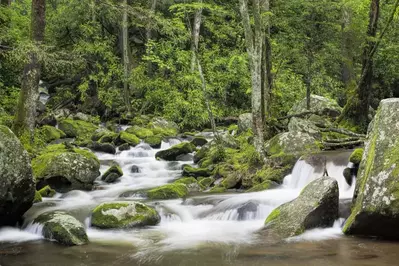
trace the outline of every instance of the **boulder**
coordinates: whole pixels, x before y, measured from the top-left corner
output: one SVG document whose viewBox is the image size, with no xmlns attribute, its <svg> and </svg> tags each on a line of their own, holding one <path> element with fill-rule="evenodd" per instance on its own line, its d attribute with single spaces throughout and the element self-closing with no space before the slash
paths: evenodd
<svg viewBox="0 0 399 266">
<path fill-rule="evenodd" d="M 212 185 L 215 181 L 215 179 L 211 177 L 207 177 L 203 178 L 199 178 L 198 184 L 199 184 L 202 189 L 206 189 Z"/>
<path fill-rule="evenodd" d="M 359 149 L 354 150 L 352 154 L 350 156 L 349 161 L 355 165 L 359 165 L 361 161 L 363 156 L 364 150 L 363 148 L 357 148 Z"/>
<path fill-rule="evenodd" d="M 119 146 L 126 143 L 134 147 L 140 144 L 140 139 L 136 136 L 132 134 L 128 133 L 124 131 L 121 131 L 118 136 L 115 140 L 114 143 Z"/>
<path fill-rule="evenodd" d="M 160 135 L 164 137 L 171 137 L 176 136 L 179 131 L 179 127 L 178 126 L 175 122 L 169 121 L 163 118 L 155 118 L 148 124 L 150 125 L 151 129 L 155 135 Z"/>
<path fill-rule="evenodd" d="M 252 114 L 250 113 L 243 113 L 245 114 L 241 114 L 238 119 L 238 132 L 245 132 L 252 128 Z"/>
<path fill-rule="evenodd" d="M 114 145 L 115 144 L 109 143 L 91 142 L 87 145 L 87 149 L 88 148 L 94 151 L 107 153 L 111 154 L 115 154 L 116 153 L 116 149 Z"/>
<path fill-rule="evenodd" d="M 140 173 L 140 169 L 137 165 L 133 165 L 131 168 L 131 173 Z"/>
<path fill-rule="evenodd" d="M 39 130 L 40 131 L 44 142 L 49 143 L 55 140 L 57 140 L 61 138 L 65 138 L 66 136 L 66 134 L 62 131 L 52 126 L 44 125 L 46 126 L 42 126 Z"/>
<path fill-rule="evenodd" d="M 29 156 L 18 139 L 9 128 L 0 125 L 0 226 L 14 225 L 31 206 L 35 195 L 35 185 Z"/>
<path fill-rule="evenodd" d="M 307 101 L 306 97 L 292 107 L 288 114 L 290 115 L 303 113 L 309 111 L 317 113 L 319 115 L 327 116 L 332 117 L 337 117 L 341 114 L 342 110 L 342 109 L 338 104 L 337 102 L 331 99 L 322 96 L 316 95 L 311 95 L 310 102 L 310 110 L 307 109 Z"/>
<path fill-rule="evenodd" d="M 195 136 L 197 137 L 194 137 L 191 141 L 192 144 L 197 147 L 197 146 L 201 146 L 201 147 L 208 143 L 208 140 L 207 142 L 206 138 L 199 136 Z"/>
<path fill-rule="evenodd" d="M 181 175 L 188 177 L 192 177 L 196 178 L 201 177 L 207 177 L 211 176 L 212 173 L 210 169 L 206 168 L 196 168 L 189 165 L 185 165 L 183 168 L 183 174 Z"/>
<path fill-rule="evenodd" d="M 305 154 L 314 153 L 320 151 L 319 143 L 315 138 L 308 134 L 303 132 L 284 132 L 286 133 L 281 133 L 277 135 L 265 143 L 265 149 L 266 153 L 270 156 L 275 157 L 283 155 L 292 155 L 299 156 Z"/>
<path fill-rule="evenodd" d="M 98 127 L 91 123 L 84 121 L 78 120 L 66 119 L 59 122 L 59 129 L 63 131 L 66 135 L 67 137 L 80 139 L 81 140 L 87 140 L 91 138 L 91 137 L 98 128 Z"/>
<path fill-rule="evenodd" d="M 99 170 L 100 164 L 96 156 L 91 151 L 70 147 L 63 144 L 49 145 L 40 155 L 32 160 L 32 166 L 34 175 L 40 186 L 50 185 L 54 189 L 59 192 L 65 192 L 76 189 L 85 190 L 91 190 L 94 181 L 100 174 Z"/>
<path fill-rule="evenodd" d="M 174 182 L 176 184 L 184 184 L 187 188 L 189 192 L 197 192 L 201 191 L 202 188 L 201 187 L 197 181 L 194 177 L 184 177 L 179 179 Z"/>
<path fill-rule="evenodd" d="M 266 219 L 264 231 L 280 238 L 286 238 L 295 236 L 301 234 L 306 230 L 321 227 L 330 227 L 338 217 L 339 201 L 338 183 L 335 179 L 328 177 L 323 177 L 313 181 L 304 188 L 298 198 L 290 202 L 284 204 L 276 208 Z"/>
<path fill-rule="evenodd" d="M 42 196 L 40 197 L 50 197 L 50 198 L 54 196 L 56 193 L 56 191 L 51 188 L 51 187 L 47 185 L 47 186 L 44 187 L 37 192 Z"/>
<path fill-rule="evenodd" d="M 159 223 L 161 218 L 155 209 L 144 204 L 139 202 L 112 202 L 108 203 L 103 203 L 98 206 L 93 210 L 92 215 L 91 224 L 96 227 L 104 229 L 118 229 L 138 227 L 146 226 L 151 225 L 155 225 Z"/>
<path fill-rule="evenodd" d="M 347 220 L 343 229 L 344 233 L 352 235 L 373 236 L 382 238 L 399 240 L 399 232 L 396 227 L 399 223 L 399 142 L 398 134 L 399 130 L 399 98 L 386 99 L 381 102 L 376 115 L 373 121 L 370 125 L 362 159 L 359 167 L 351 215 Z"/>
<path fill-rule="evenodd" d="M 147 191 L 147 195 L 149 199 L 155 199 L 159 200 L 166 199 L 170 199 L 183 198 L 187 196 L 188 192 L 186 185 L 179 183 L 175 183 L 173 184 L 169 184 L 152 189 L 151 189 Z"/>
<path fill-rule="evenodd" d="M 146 138 L 145 139 L 145 143 L 149 144 L 151 148 L 157 149 L 161 148 L 162 142 L 162 137 L 159 135 L 155 135 L 153 136 L 149 136 Z"/>
<path fill-rule="evenodd" d="M 182 143 L 176 145 L 171 147 L 171 148 L 165 150 L 159 151 L 156 153 L 155 157 L 158 158 L 168 161 L 176 161 L 178 156 L 186 154 L 191 153 L 196 149 L 194 145 L 190 143 L 186 142 L 182 142 Z"/>
<path fill-rule="evenodd" d="M 123 144 L 118 147 L 119 151 L 125 151 L 130 150 L 130 145 L 127 143 L 125 143 Z"/>
<path fill-rule="evenodd" d="M 42 224 L 43 228 L 42 233 L 45 238 L 50 240 L 54 240 L 59 243 L 66 246 L 81 245 L 87 244 L 89 241 L 83 224 L 75 218 L 67 213 L 59 211 L 51 212 L 44 213 L 37 217 L 34 221 L 34 223 Z"/>
<path fill-rule="evenodd" d="M 145 139 L 146 138 L 154 135 L 155 134 L 151 130 L 141 127 L 137 126 L 133 126 L 126 129 L 126 132 L 134 135 L 141 139 Z"/>
<path fill-rule="evenodd" d="M 97 130 L 96 131 L 92 136 L 91 139 L 93 141 L 97 141 L 101 143 L 110 143 L 114 141 L 118 136 L 118 134 L 108 130 L 101 128 Z"/>
<path fill-rule="evenodd" d="M 118 179 L 123 176 L 123 172 L 119 165 L 115 164 L 114 164 L 102 175 L 101 180 L 107 183 L 114 183 Z"/>
</svg>

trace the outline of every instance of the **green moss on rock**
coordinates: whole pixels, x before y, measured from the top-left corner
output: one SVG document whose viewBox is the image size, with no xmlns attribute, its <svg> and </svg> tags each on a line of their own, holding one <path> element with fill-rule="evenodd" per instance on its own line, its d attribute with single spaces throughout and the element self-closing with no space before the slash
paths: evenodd
<svg viewBox="0 0 399 266">
<path fill-rule="evenodd" d="M 43 135 L 43 139 L 46 143 L 50 143 L 52 141 L 57 140 L 61 138 L 65 138 L 66 136 L 66 134 L 62 131 L 52 126 L 45 125 L 39 129 L 40 133 Z"/>
<path fill-rule="evenodd" d="M 152 189 L 151 189 L 147 191 L 147 195 L 149 199 L 173 199 L 186 197 L 188 193 L 188 189 L 187 189 L 186 185 L 180 183 L 176 183 L 172 184 L 169 184 Z"/>
<path fill-rule="evenodd" d="M 161 147 L 162 143 L 162 137 L 159 135 L 155 135 L 153 136 L 149 136 L 145 138 L 145 142 L 151 146 L 151 147 L 155 149 L 159 149 Z"/>
<path fill-rule="evenodd" d="M 44 187 L 37 192 L 42 196 L 40 197 L 50 197 L 50 198 L 54 196 L 56 193 L 56 191 L 51 188 L 51 187 L 47 185 L 47 186 Z"/>
<path fill-rule="evenodd" d="M 66 119 L 59 122 L 59 129 L 63 131 L 66 135 L 67 137 L 76 138 L 82 140 L 87 140 L 91 138 L 91 137 L 98 128 L 97 126 L 91 123 L 84 121 L 78 120 Z"/>
<path fill-rule="evenodd" d="M 205 168 L 195 168 L 189 165 L 185 165 L 183 169 L 183 176 L 192 177 L 196 177 L 194 178 L 201 177 L 209 177 L 212 173 L 209 169 Z"/>
<path fill-rule="evenodd" d="M 363 148 L 359 148 L 355 150 L 354 151 L 351 155 L 349 159 L 349 161 L 356 165 L 360 164 L 360 162 L 361 162 L 364 151 L 364 149 Z"/>
<path fill-rule="evenodd" d="M 124 131 L 122 132 L 121 132 L 115 141 L 116 146 L 117 145 L 120 145 L 126 143 L 134 147 L 138 145 L 140 143 L 140 139 L 136 136 L 132 134 L 128 133 Z"/>
<path fill-rule="evenodd" d="M 201 136 L 196 136 L 198 137 L 194 137 L 194 139 L 192 139 L 191 143 L 195 146 L 203 146 L 209 142 L 206 140 L 207 139 Z"/>
<path fill-rule="evenodd" d="M 246 191 L 247 192 L 255 192 L 267 190 L 273 188 L 277 186 L 277 183 L 274 182 L 269 180 L 267 180 L 263 182 L 254 186 Z"/>
<path fill-rule="evenodd" d="M 33 202 L 34 203 L 42 202 L 42 197 L 39 191 L 36 191 L 35 194 Z"/>
<path fill-rule="evenodd" d="M 102 175 L 101 180 L 106 182 L 108 183 L 112 183 L 114 182 L 122 176 L 123 176 L 123 172 L 121 168 L 118 164 L 114 164 Z"/>
<path fill-rule="evenodd" d="M 198 182 L 200 186 L 203 190 L 206 189 L 212 185 L 215 181 L 215 179 L 211 177 L 205 177 L 203 178 L 199 178 L 199 181 Z"/>
<path fill-rule="evenodd" d="M 184 177 L 179 179 L 173 182 L 175 183 L 179 183 L 187 185 L 195 183 L 197 183 L 197 180 L 193 177 Z"/>
<path fill-rule="evenodd" d="M 176 161 L 178 156 L 186 154 L 191 153 L 196 149 L 194 145 L 190 143 L 186 142 L 182 142 L 182 143 L 176 145 L 166 150 L 163 150 L 156 153 L 155 157 L 158 158 L 168 161 Z"/>
<path fill-rule="evenodd" d="M 153 131 L 149 129 L 137 126 L 134 126 L 127 129 L 126 128 L 126 132 L 134 135 L 141 139 L 145 139 L 146 138 L 154 135 Z"/>
</svg>

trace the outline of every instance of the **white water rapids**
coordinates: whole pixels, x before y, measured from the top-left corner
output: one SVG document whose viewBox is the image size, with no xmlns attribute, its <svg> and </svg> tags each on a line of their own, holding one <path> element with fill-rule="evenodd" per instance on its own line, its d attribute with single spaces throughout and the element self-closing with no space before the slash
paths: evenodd
<svg viewBox="0 0 399 266">
<path fill-rule="evenodd" d="M 86 224 L 90 242 L 122 243 L 133 245 L 138 248 L 139 252 L 162 251 L 181 249 L 194 248 L 204 244 L 251 244 L 254 240 L 254 232 L 260 229 L 268 215 L 274 208 L 297 197 L 303 187 L 313 180 L 319 177 L 323 174 L 301 159 L 297 162 L 292 173 L 285 178 L 283 185 L 275 189 L 252 193 L 208 194 L 204 193 L 182 200 L 158 201 L 155 205 L 161 216 L 161 223 L 157 226 L 141 229 L 119 230 L 101 230 L 90 227 L 90 211 L 101 202 L 117 200 L 142 200 L 134 191 L 140 189 L 154 187 L 165 184 L 181 176 L 181 165 L 192 162 L 192 156 L 181 158 L 186 161 L 173 162 L 157 161 L 154 156 L 157 151 L 143 143 L 138 146 L 114 155 L 97 153 L 102 165 L 100 171 L 104 172 L 112 160 L 116 162 L 123 168 L 124 176 L 116 184 L 106 184 L 99 181 L 100 185 L 99 189 L 90 192 L 74 191 L 64 194 L 57 194 L 56 197 L 35 205 L 26 215 L 26 222 L 23 230 L 12 228 L 4 228 L 0 230 L 0 242 L 12 242 L 29 241 L 41 239 L 41 227 L 30 222 L 41 213 L 51 210 L 64 210 L 69 212 Z M 327 160 L 327 168 L 329 175 L 337 179 L 340 191 L 340 198 L 352 198 L 355 183 L 348 187 L 342 174 L 347 165 L 343 164 L 337 164 L 332 160 Z M 341 228 L 342 221 L 337 221 L 333 228 L 311 230 L 300 236 L 286 241 L 320 240 L 339 237 L 341 233 Z M 171 139 L 169 143 L 163 142 L 161 149 L 166 149 L 180 141 Z M 136 166 L 140 169 L 140 173 L 131 173 L 132 166 Z M 124 199 L 119 198 L 120 194 L 124 194 Z"/>
</svg>

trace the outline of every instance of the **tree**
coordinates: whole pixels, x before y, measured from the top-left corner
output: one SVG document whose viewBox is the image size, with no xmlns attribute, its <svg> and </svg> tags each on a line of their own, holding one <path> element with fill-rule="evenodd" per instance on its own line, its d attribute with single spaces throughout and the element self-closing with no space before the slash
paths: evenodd
<svg viewBox="0 0 399 266">
<path fill-rule="evenodd" d="M 129 76 L 130 68 L 130 63 L 129 54 L 128 50 L 130 49 L 128 39 L 129 41 L 128 30 L 128 14 L 127 10 L 128 6 L 127 4 L 127 0 L 123 0 L 123 9 L 122 30 L 122 39 L 123 58 L 124 78 L 124 82 L 123 80 L 124 87 L 123 91 L 124 97 L 125 106 L 126 106 L 127 115 L 130 116 L 131 114 L 130 93 L 128 80 Z"/>
<path fill-rule="evenodd" d="M 261 156 L 265 153 L 263 152 L 264 130 L 264 120 L 265 116 L 263 111 L 267 109 L 267 105 L 262 96 L 263 95 L 262 88 L 262 52 L 263 48 L 264 34 L 262 30 L 261 11 L 260 0 L 253 0 L 252 5 L 252 10 L 254 21 L 254 30 L 251 26 L 247 0 L 240 0 L 240 11 L 243 23 L 245 35 L 246 45 L 249 61 L 251 75 L 252 91 L 252 112 L 253 122 L 254 144 L 257 151 Z"/>
<path fill-rule="evenodd" d="M 38 59 L 37 48 L 40 46 L 44 39 L 45 28 L 46 22 L 45 18 L 46 6 L 45 0 L 32 0 L 31 13 L 31 39 L 34 45 L 33 51 L 30 52 L 29 57 L 29 62 L 25 65 L 22 78 L 21 88 L 17 112 L 14 123 L 13 130 L 17 136 L 21 136 L 28 132 L 30 138 L 32 141 L 34 132 L 36 115 L 36 105 L 38 98 L 38 89 L 41 71 L 41 65 Z"/>
<path fill-rule="evenodd" d="M 192 53 L 191 66 L 191 71 L 193 71 L 195 70 L 196 60 L 196 55 L 198 48 L 200 34 L 200 30 L 202 18 L 202 8 L 199 8 L 195 13 L 193 25 L 192 30 L 192 38 L 191 49 Z M 202 3 L 202 0 L 200 0 L 199 3 Z"/>
</svg>

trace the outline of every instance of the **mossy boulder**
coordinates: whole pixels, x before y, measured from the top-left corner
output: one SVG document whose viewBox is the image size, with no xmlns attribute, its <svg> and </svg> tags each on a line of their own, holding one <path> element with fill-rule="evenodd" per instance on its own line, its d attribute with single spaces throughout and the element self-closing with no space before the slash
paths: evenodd
<svg viewBox="0 0 399 266">
<path fill-rule="evenodd" d="M 272 157 L 276 157 L 286 155 L 294 155 L 300 157 L 301 155 L 319 152 L 321 151 L 320 147 L 320 143 L 313 137 L 307 133 L 301 132 L 285 132 L 277 135 L 265 143 L 265 150 L 267 154 Z"/>
<path fill-rule="evenodd" d="M 87 150 L 72 147 L 60 144 L 48 146 L 40 155 L 32 160 L 32 167 L 36 182 L 43 186 L 45 185 L 49 185 L 57 191 L 64 192 L 75 189 L 87 190 L 91 189 L 94 181 L 100 174 L 99 170 L 100 164 L 96 156 L 91 152 Z"/>
<path fill-rule="evenodd" d="M 50 198 L 54 196 L 56 193 L 56 191 L 49 186 L 48 185 L 44 187 L 39 190 L 38 192 L 41 196 L 42 197 L 50 197 Z"/>
<path fill-rule="evenodd" d="M 310 110 L 307 109 L 307 97 L 303 98 L 300 102 L 296 103 L 291 109 L 288 114 L 290 115 L 303 113 L 309 111 L 317 113 L 317 114 L 332 117 L 337 117 L 341 114 L 342 110 L 342 109 L 338 104 L 337 102 L 331 99 L 322 96 L 316 95 L 311 95 L 310 100 Z"/>
<path fill-rule="evenodd" d="M 197 177 L 209 177 L 212 173 L 210 169 L 206 168 L 196 168 L 189 165 L 185 165 L 183 168 L 183 176 L 199 178 Z"/>
<path fill-rule="evenodd" d="M 279 185 L 277 183 L 270 180 L 267 180 L 263 182 L 259 184 L 258 184 L 247 190 L 245 191 L 248 192 L 255 192 L 262 191 L 274 188 L 275 188 Z"/>
<path fill-rule="evenodd" d="M 164 137 L 172 137 L 177 135 L 179 131 L 179 128 L 177 124 L 171 121 L 169 121 L 163 118 L 154 118 L 148 125 L 149 129 L 150 127 L 154 134 L 155 135 L 160 135 Z"/>
<path fill-rule="evenodd" d="M 382 238 L 399 240 L 399 232 L 396 227 L 399 223 L 399 140 L 398 136 L 399 128 L 399 98 L 386 99 L 381 102 L 376 115 L 370 126 L 361 162 L 359 168 L 356 183 L 355 193 L 353 201 L 352 212 L 343 229 L 344 233 L 352 235 L 374 236 Z"/>
<path fill-rule="evenodd" d="M 172 183 L 174 184 L 169 184 L 152 189 L 151 189 L 147 191 L 147 195 L 149 199 L 155 199 L 159 200 L 166 199 L 170 199 L 183 198 L 187 196 L 188 192 L 187 186 L 181 183 Z"/>
<path fill-rule="evenodd" d="M 209 193 L 223 193 L 227 191 L 226 187 L 219 185 L 218 186 L 214 186 L 210 191 L 209 189 Z"/>
<path fill-rule="evenodd" d="M 149 129 L 137 126 L 133 126 L 126 129 L 126 132 L 134 135 L 141 139 L 145 139 L 146 138 L 154 135 L 154 133 Z"/>
<path fill-rule="evenodd" d="M 91 139 L 93 141 L 97 141 L 101 143 L 110 143 L 114 141 L 118 136 L 118 134 L 114 132 L 102 128 L 97 130 L 96 131 L 92 136 Z"/>
<path fill-rule="evenodd" d="M 130 150 L 130 145 L 127 143 L 125 143 L 123 144 L 118 147 L 119 151 L 125 151 Z"/>
<path fill-rule="evenodd" d="M 298 198 L 290 202 L 284 204 L 276 208 L 267 218 L 265 222 L 265 232 L 270 233 L 275 236 L 282 238 L 286 238 L 295 236 L 301 234 L 306 230 L 321 227 L 330 227 L 338 217 L 339 201 L 338 183 L 335 179 L 328 177 L 323 177 L 313 181 L 304 188 Z"/>
<path fill-rule="evenodd" d="M 161 148 L 162 142 L 162 137 L 159 135 L 152 135 L 154 136 L 149 136 L 145 138 L 145 143 L 149 144 L 151 148 L 157 149 Z"/>
<path fill-rule="evenodd" d="M 139 202 L 111 202 L 109 203 L 103 203 L 97 206 L 92 212 L 91 224 L 96 227 L 104 229 L 119 229 L 139 227 L 159 224 L 161 218 L 155 209 L 149 206 Z"/>
<path fill-rule="evenodd" d="M 36 191 L 35 194 L 34 198 L 33 203 L 37 203 L 42 202 L 42 197 L 40 193 L 38 192 L 40 191 Z"/>
<path fill-rule="evenodd" d="M 160 151 L 156 153 L 155 157 L 158 158 L 168 161 L 176 161 L 178 156 L 187 154 L 191 153 L 196 150 L 196 148 L 193 144 L 186 142 L 182 142 L 182 143 L 175 145 L 168 149 Z"/>
<path fill-rule="evenodd" d="M 361 161 L 363 156 L 364 150 L 363 148 L 359 148 L 355 150 L 354 151 L 350 156 L 349 161 L 354 164 L 357 165 L 359 165 Z"/>
<path fill-rule="evenodd" d="M 208 141 L 206 140 L 207 139 L 201 136 L 197 136 L 195 137 L 191 140 L 191 142 L 192 144 L 197 147 L 197 146 L 201 146 L 201 147 L 208 143 Z"/>
<path fill-rule="evenodd" d="M 128 144 L 131 146 L 135 147 L 136 146 L 140 143 L 140 139 L 136 136 L 132 134 L 128 133 L 124 131 L 122 131 L 115 140 L 114 143 L 119 146 L 120 145 L 127 143 Z"/>
<path fill-rule="evenodd" d="M 0 126 L 0 226 L 14 225 L 31 206 L 35 196 L 35 184 L 32 172 L 29 155 L 24 149 L 21 143 L 8 127 Z"/>
<path fill-rule="evenodd" d="M 76 138 L 80 140 L 89 140 L 94 133 L 98 128 L 97 126 L 89 122 L 78 120 L 67 119 L 60 121 L 58 126 L 60 130 L 61 130 L 65 133 L 67 137 L 74 138 Z"/>
<path fill-rule="evenodd" d="M 182 184 L 186 185 L 187 188 L 189 192 L 197 192 L 202 190 L 201 186 L 199 184 L 195 178 L 193 177 L 184 177 L 179 179 L 174 182 L 176 184 Z"/>
<path fill-rule="evenodd" d="M 110 143 L 104 143 L 93 141 L 91 143 L 90 141 L 86 147 L 94 151 L 98 152 L 102 152 L 111 154 L 115 154 L 116 153 L 116 149 L 114 144 Z"/>
<path fill-rule="evenodd" d="M 123 172 L 120 166 L 116 164 L 114 164 L 102 175 L 101 180 L 107 183 L 113 183 L 123 176 Z"/>
<path fill-rule="evenodd" d="M 45 125 L 38 130 L 42 133 L 43 139 L 46 143 L 49 143 L 55 140 L 56 140 L 67 137 L 66 136 L 66 134 L 62 131 L 52 126 Z"/>
<path fill-rule="evenodd" d="M 198 183 L 203 190 L 206 189 L 212 185 L 215 181 L 215 179 L 211 177 L 206 177 L 202 178 L 199 178 L 199 179 Z"/>
<path fill-rule="evenodd" d="M 33 222 L 43 225 L 42 233 L 45 238 L 50 240 L 54 240 L 60 244 L 68 246 L 79 245 L 83 245 L 88 243 L 89 241 L 83 224 L 75 218 L 67 213 L 59 211 L 51 212 L 44 213 L 37 217 Z"/>
<path fill-rule="evenodd" d="M 238 132 L 245 132 L 252 128 L 252 113 L 243 113 L 245 114 L 241 114 L 238 119 Z"/>
</svg>

